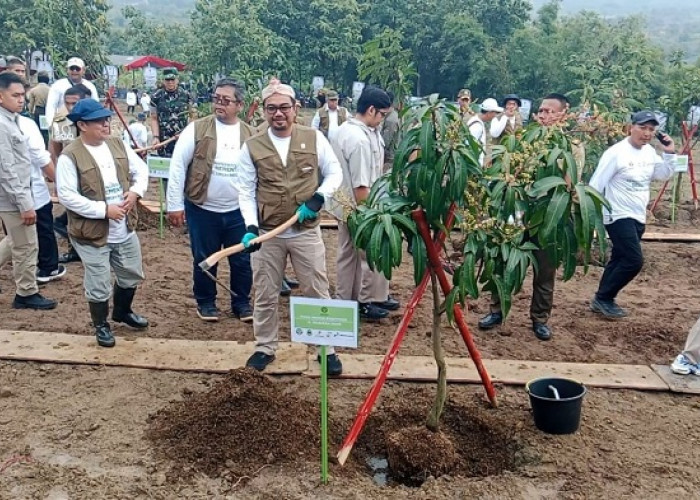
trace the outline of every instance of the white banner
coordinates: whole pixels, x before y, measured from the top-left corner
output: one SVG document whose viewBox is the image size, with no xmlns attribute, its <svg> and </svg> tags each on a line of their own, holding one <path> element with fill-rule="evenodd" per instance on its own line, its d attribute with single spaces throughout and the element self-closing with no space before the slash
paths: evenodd
<svg viewBox="0 0 700 500">
<path fill-rule="evenodd" d="M 312 82 L 312 87 L 315 95 L 324 85 L 324 78 L 321 76 L 314 76 Z"/>
<path fill-rule="evenodd" d="M 365 85 L 363 82 L 355 81 L 354 83 L 353 81 L 352 92 L 352 97 L 354 102 L 357 102 L 361 94 L 364 89 Z"/>
<path fill-rule="evenodd" d="M 104 67 L 103 71 L 103 75 L 108 87 L 116 86 L 118 78 L 118 67 L 111 65 L 109 65 Z"/>
<path fill-rule="evenodd" d="M 157 71 L 155 67 L 148 66 L 143 69 L 144 80 L 146 88 L 155 88 L 157 83 Z"/>
</svg>

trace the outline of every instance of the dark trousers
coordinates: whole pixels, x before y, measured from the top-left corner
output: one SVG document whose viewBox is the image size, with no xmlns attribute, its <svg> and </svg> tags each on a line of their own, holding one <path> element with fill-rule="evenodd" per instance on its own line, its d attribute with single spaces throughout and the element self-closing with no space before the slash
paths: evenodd
<svg viewBox="0 0 700 500">
<path fill-rule="evenodd" d="M 556 268 L 552 265 L 547 253 L 545 250 L 536 250 L 534 255 L 537 265 L 534 270 L 533 279 L 533 290 L 530 307 L 530 318 L 534 322 L 547 324 L 553 305 L 553 301 L 556 273 Z M 491 304 L 490 308 L 491 312 L 501 312 L 499 296 L 496 294 L 491 295 Z"/>
<path fill-rule="evenodd" d="M 53 225 L 53 204 L 50 202 L 45 205 L 36 211 L 36 226 L 38 241 L 38 260 L 37 269 L 43 273 L 49 273 L 58 269 L 58 250 L 56 238 Z"/>
<path fill-rule="evenodd" d="M 40 116 L 45 114 L 45 107 L 41 106 L 36 106 L 34 112 L 34 120 L 39 128 L 45 143 L 45 147 L 48 148 L 48 130 L 41 129 L 41 125 Z"/>
<path fill-rule="evenodd" d="M 198 264 L 212 254 L 226 247 L 240 243 L 245 232 L 245 223 L 239 210 L 223 213 L 218 213 L 203 209 L 185 199 L 185 212 L 188 225 L 193 259 L 193 292 L 199 306 L 215 304 L 217 292 L 216 283 L 201 270 Z M 242 305 L 249 305 L 252 282 L 252 272 L 249 254 L 239 253 L 228 257 L 230 269 L 230 287 L 233 292 L 231 299 L 232 311 L 237 312 Z M 218 265 L 208 271 L 216 277 Z"/>
<path fill-rule="evenodd" d="M 606 231 L 612 242 L 612 249 L 611 258 L 606 266 L 596 295 L 599 300 L 608 301 L 614 300 L 620 291 L 641 271 L 643 264 L 643 257 L 641 245 L 641 239 L 645 229 L 645 225 L 631 218 L 625 218 L 606 225 Z"/>
</svg>

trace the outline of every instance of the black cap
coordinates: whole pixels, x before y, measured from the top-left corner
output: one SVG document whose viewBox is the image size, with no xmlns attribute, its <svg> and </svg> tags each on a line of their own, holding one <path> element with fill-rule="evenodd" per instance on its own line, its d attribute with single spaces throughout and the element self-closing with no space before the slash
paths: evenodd
<svg viewBox="0 0 700 500">
<path fill-rule="evenodd" d="M 504 108 L 505 106 L 508 101 L 514 101 L 516 102 L 518 107 L 522 107 L 522 103 L 518 95 L 514 94 L 508 94 L 503 97 L 502 104 Z"/>
<path fill-rule="evenodd" d="M 635 125 L 639 125 L 652 122 L 657 126 L 660 124 L 656 116 L 652 111 L 648 110 L 643 110 L 633 114 L 631 118 L 631 123 Z"/>
</svg>

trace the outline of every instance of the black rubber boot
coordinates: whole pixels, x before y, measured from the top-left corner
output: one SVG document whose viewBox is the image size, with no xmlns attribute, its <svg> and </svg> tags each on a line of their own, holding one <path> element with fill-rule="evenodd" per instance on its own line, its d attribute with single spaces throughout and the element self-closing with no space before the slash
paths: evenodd
<svg viewBox="0 0 700 500">
<path fill-rule="evenodd" d="M 135 293 L 136 288 L 127 289 L 118 287 L 115 284 L 113 293 L 114 307 L 112 317 L 113 321 L 117 322 L 124 323 L 133 328 L 142 329 L 147 328 L 149 324 L 147 319 L 134 313 L 131 308 Z"/>
<path fill-rule="evenodd" d="M 113 347 L 115 344 L 115 340 L 107 320 L 109 309 L 109 302 L 89 302 L 89 307 L 92 320 L 95 330 L 98 345 L 102 347 Z"/>
</svg>

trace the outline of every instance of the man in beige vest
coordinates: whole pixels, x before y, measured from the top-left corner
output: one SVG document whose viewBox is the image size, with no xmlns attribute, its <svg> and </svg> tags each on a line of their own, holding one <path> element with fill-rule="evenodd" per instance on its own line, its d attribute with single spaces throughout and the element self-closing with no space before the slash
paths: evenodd
<svg viewBox="0 0 700 500">
<path fill-rule="evenodd" d="M 212 98 L 214 114 L 197 120 L 187 125 L 181 133 L 173 152 L 170 167 L 167 197 L 169 221 L 177 227 L 182 226 L 187 218 L 193 262 L 193 290 L 197 305 L 197 314 L 203 321 L 219 321 L 219 312 L 216 305 L 217 290 L 215 282 L 202 271 L 198 264 L 212 254 L 226 247 L 239 243 L 246 231 L 239 207 L 238 192 L 234 184 L 236 173 L 238 156 L 244 141 L 253 135 L 253 128 L 237 118 L 244 104 L 244 91 L 239 83 L 230 78 L 217 81 Z M 243 322 L 253 322 L 253 313 L 250 304 L 250 294 L 252 283 L 252 274 L 249 254 L 240 253 L 228 257 L 230 269 L 231 312 Z M 219 266 L 215 266 L 210 271 L 215 277 Z"/>
<path fill-rule="evenodd" d="M 264 112 L 270 128 L 248 140 L 241 151 L 235 184 L 238 190 L 240 209 L 248 230 L 241 241 L 252 256 L 253 280 L 255 291 L 253 323 L 257 349 L 245 365 L 261 371 L 275 359 L 279 333 L 278 296 L 288 255 L 289 256 L 304 297 L 330 299 L 326 269 L 325 250 L 319 226 L 318 214 L 325 198 L 341 185 L 342 171 L 329 143 L 319 131 L 295 124 L 295 92 L 289 85 L 277 84 L 267 86 L 262 92 Z M 296 212 L 299 222 L 276 237 L 261 245 L 251 245 L 250 241 L 260 233 L 272 230 L 292 217 Z M 329 375 L 342 374 L 342 363 L 331 348 L 327 358 Z"/>
<path fill-rule="evenodd" d="M 386 115 L 391 112 L 392 100 L 384 90 L 373 86 L 367 86 L 363 90 L 357 102 L 357 115 L 341 125 L 331 144 L 340 162 L 343 172 L 343 181 L 338 193 L 346 200 L 350 200 L 354 206 L 366 200 L 372 186 L 382 175 L 383 168 L 384 146 L 379 128 Z M 390 310 L 397 310 L 400 305 L 398 301 L 389 296 L 389 282 L 380 272 L 371 270 L 368 265 L 365 252 L 355 248 L 347 225 L 344 220 L 342 203 L 332 199 L 329 203 L 329 211 L 339 219 L 338 232 L 336 298 L 344 300 L 355 300 L 359 302 L 360 317 L 366 321 L 377 321 L 388 316 Z"/>
<path fill-rule="evenodd" d="M 109 299 L 112 292 L 110 266 L 115 274 L 113 320 L 138 329 L 146 328 L 149 321 L 131 311 L 136 288 L 144 279 L 140 243 L 135 231 L 137 219 L 136 204 L 138 199 L 144 195 L 148 185 L 148 170 L 146 164 L 120 138 L 110 136 L 110 111 L 92 99 L 83 99 L 77 103 L 68 117 L 77 126 L 79 138 L 65 148 L 58 160 L 56 178 L 59 201 L 67 208 L 69 224 L 68 229 L 72 244 L 80 256 L 85 270 L 84 287 L 98 344 L 103 347 L 114 347 L 115 340 L 107 319 L 109 311 Z"/>
<path fill-rule="evenodd" d="M 312 121 L 312 127 L 321 131 L 326 138 L 330 141 L 334 136 L 339 126 L 347 120 L 350 114 L 346 108 L 339 105 L 339 94 L 335 91 L 328 91 L 326 104 L 317 111 Z"/>
</svg>

